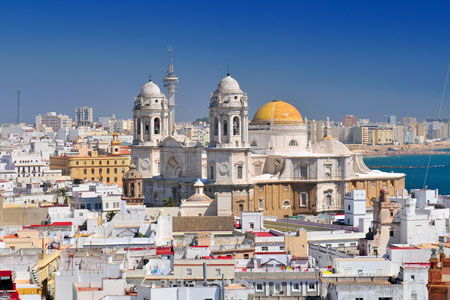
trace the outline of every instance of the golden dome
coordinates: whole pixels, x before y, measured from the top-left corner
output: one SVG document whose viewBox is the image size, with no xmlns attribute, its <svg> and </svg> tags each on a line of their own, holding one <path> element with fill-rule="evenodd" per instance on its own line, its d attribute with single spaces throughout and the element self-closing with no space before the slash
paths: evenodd
<svg viewBox="0 0 450 300">
<path fill-rule="evenodd" d="M 303 118 L 297 109 L 292 105 L 286 102 L 279 100 L 274 100 L 271 102 L 267 103 L 260 107 L 253 117 L 252 124 L 263 124 L 286 125 L 293 125 L 304 124 Z"/>
</svg>

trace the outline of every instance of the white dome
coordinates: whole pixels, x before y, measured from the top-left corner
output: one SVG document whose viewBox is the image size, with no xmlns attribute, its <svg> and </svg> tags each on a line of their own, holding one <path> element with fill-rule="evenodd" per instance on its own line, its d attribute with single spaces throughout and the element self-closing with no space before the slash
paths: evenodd
<svg viewBox="0 0 450 300">
<path fill-rule="evenodd" d="M 227 92 L 225 93 L 236 92 L 241 92 L 240 87 L 237 81 L 229 75 L 226 76 L 226 77 L 221 80 L 218 86 L 218 90 L 221 92 Z"/>
<path fill-rule="evenodd" d="M 159 96 L 161 93 L 160 89 L 154 82 L 150 81 L 149 80 L 141 89 L 141 95 L 150 96 Z"/>
</svg>

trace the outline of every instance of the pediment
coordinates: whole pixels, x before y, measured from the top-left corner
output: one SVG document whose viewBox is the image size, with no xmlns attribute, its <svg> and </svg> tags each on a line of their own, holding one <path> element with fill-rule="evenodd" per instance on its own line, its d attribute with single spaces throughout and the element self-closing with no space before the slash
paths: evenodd
<svg viewBox="0 0 450 300">
<path fill-rule="evenodd" d="M 170 136 L 169 136 L 162 141 L 159 146 L 161 147 L 170 148 L 184 148 L 184 146 L 174 138 Z"/>
</svg>

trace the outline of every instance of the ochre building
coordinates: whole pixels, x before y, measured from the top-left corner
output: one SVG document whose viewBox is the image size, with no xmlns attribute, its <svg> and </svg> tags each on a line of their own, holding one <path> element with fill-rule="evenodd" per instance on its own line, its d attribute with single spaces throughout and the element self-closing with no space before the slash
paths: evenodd
<svg viewBox="0 0 450 300">
<path fill-rule="evenodd" d="M 70 176 L 71 179 L 79 179 L 88 182 L 103 182 L 107 184 L 117 184 L 118 186 L 122 186 L 122 178 L 129 168 L 130 164 L 130 157 L 125 155 L 121 155 L 120 146 L 117 134 L 115 134 L 111 145 L 111 154 L 107 155 L 98 155 L 98 152 L 94 150 L 90 151 L 87 156 L 50 156 L 50 169 L 61 169 L 63 175 Z"/>
</svg>

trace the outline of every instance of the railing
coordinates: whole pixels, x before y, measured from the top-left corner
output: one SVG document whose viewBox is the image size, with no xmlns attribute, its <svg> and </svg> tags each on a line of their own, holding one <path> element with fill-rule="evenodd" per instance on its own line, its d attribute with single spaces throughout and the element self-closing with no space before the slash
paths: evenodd
<svg viewBox="0 0 450 300">
<path fill-rule="evenodd" d="M 359 228 L 357 227 L 348 226 L 344 225 L 328 224 L 318 223 L 306 221 L 297 220 L 293 219 L 287 219 L 283 218 L 281 219 L 277 218 L 277 222 L 282 223 L 287 223 L 291 224 L 302 225 L 312 227 L 317 227 L 329 229 L 340 230 L 344 230 L 348 231 L 359 232 Z"/>
</svg>

